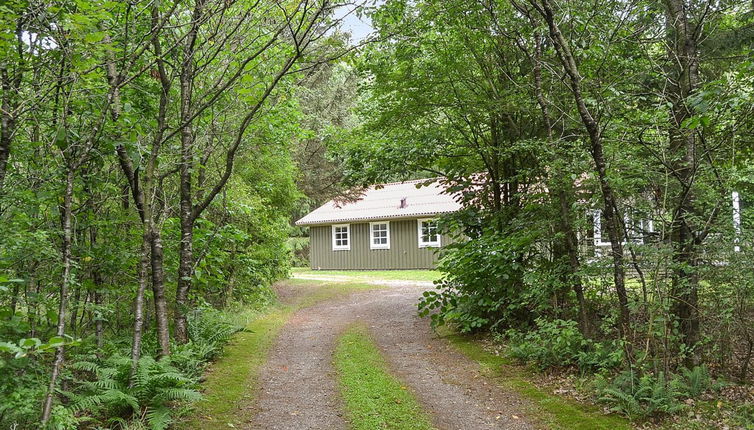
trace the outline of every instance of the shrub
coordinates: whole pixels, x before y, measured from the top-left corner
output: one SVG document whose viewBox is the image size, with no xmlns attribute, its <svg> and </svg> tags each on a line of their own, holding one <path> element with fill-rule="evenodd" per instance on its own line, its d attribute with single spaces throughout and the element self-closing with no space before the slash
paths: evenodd
<svg viewBox="0 0 754 430">
<path fill-rule="evenodd" d="M 577 363 L 581 352 L 587 347 L 588 342 L 579 331 L 576 322 L 572 321 L 558 320 L 549 321 L 538 317 L 535 329 L 527 332 L 509 330 L 506 334 L 510 342 L 508 353 L 511 357 L 523 362 L 532 363 L 542 370 L 552 367 L 567 367 Z"/>
<path fill-rule="evenodd" d="M 649 373 L 639 376 L 637 371 L 622 371 L 611 382 L 604 379 L 598 380 L 598 386 L 599 400 L 609 405 L 611 411 L 622 414 L 632 419 L 639 419 L 658 414 L 669 414 L 681 410 L 684 406 L 679 400 L 680 394 L 673 383 L 665 378 L 665 374 L 661 372 L 656 375 Z"/>
<path fill-rule="evenodd" d="M 593 372 L 601 372 L 618 368 L 624 363 L 624 346 L 621 340 L 595 341 L 589 340 L 586 348 L 578 353 L 577 365 L 582 373 Z"/>
<path fill-rule="evenodd" d="M 623 355 L 622 345 L 619 341 L 597 342 L 585 338 L 579 330 L 576 322 L 569 320 L 547 320 L 539 317 L 535 322 L 536 327 L 532 330 L 526 331 L 509 330 L 505 333 L 509 343 L 508 354 L 513 358 L 524 363 L 532 364 L 541 370 L 556 367 L 578 367 L 581 372 L 589 372 L 600 371 L 617 368 L 622 363 Z"/>
<path fill-rule="evenodd" d="M 547 301 L 544 297 L 548 294 L 545 288 L 533 287 L 535 280 L 530 277 L 534 272 L 527 272 L 526 260 L 534 248 L 534 237 L 522 231 L 503 234 L 493 232 L 450 245 L 444 249 L 445 254 L 437 267 L 445 275 L 436 290 L 426 292 L 419 305 L 421 316 L 431 316 L 433 326 L 452 324 L 464 333 L 499 327 L 508 327 L 525 324 L 537 313 L 532 311 Z"/>
</svg>

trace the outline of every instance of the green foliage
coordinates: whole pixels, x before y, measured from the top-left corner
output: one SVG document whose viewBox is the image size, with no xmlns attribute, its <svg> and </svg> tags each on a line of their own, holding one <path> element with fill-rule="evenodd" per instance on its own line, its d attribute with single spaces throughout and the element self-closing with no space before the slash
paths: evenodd
<svg viewBox="0 0 754 430">
<path fill-rule="evenodd" d="M 293 255 L 292 267 L 309 267 L 310 237 L 289 237 L 287 244 Z"/>
<path fill-rule="evenodd" d="M 422 316 L 431 316 L 433 325 L 454 324 L 464 333 L 487 329 L 521 326 L 532 320 L 534 313 L 546 305 L 549 290 L 543 281 L 546 269 L 538 273 L 527 266 L 535 251 L 537 232 L 530 230 L 508 231 L 502 233 L 488 231 L 483 234 L 447 247 L 438 268 L 445 275 L 438 281 L 436 291 L 427 291 L 418 305 Z"/>
<path fill-rule="evenodd" d="M 605 377 L 599 377 L 596 383 L 600 401 L 609 405 L 611 411 L 620 413 L 632 419 L 640 419 L 658 415 L 675 413 L 685 408 L 684 399 L 695 399 L 706 391 L 719 387 L 711 379 L 707 370 L 704 366 L 698 366 L 691 369 L 682 369 L 680 374 L 667 375 L 663 372 L 653 373 L 647 372 L 642 374 L 639 370 L 630 370 L 622 371 L 611 380 Z"/>
<path fill-rule="evenodd" d="M 169 359 L 157 360 L 148 356 L 141 358 L 134 370 L 129 357 L 115 355 L 101 362 L 91 361 L 79 361 L 70 365 L 73 369 L 83 372 L 84 379 L 77 380 L 75 390 L 64 393 L 70 400 L 70 409 L 74 412 L 102 418 L 106 422 L 118 422 L 120 418 L 132 417 L 138 420 L 144 417 L 151 430 L 164 430 L 173 420 L 173 413 L 169 406 L 176 402 L 185 402 L 199 400 L 200 394 L 195 390 L 196 380 L 187 377 L 174 366 Z"/>
<path fill-rule="evenodd" d="M 583 373 L 600 372 L 616 368 L 623 363 L 623 349 L 618 341 L 597 342 L 584 337 L 575 321 L 569 320 L 546 320 L 539 317 L 535 322 L 535 327 L 526 331 L 510 330 L 505 333 L 505 337 L 508 343 L 507 353 L 513 358 L 521 362 L 533 364 L 540 369 L 576 367 Z"/>
<path fill-rule="evenodd" d="M 683 408 L 683 404 L 678 399 L 680 395 L 675 386 L 665 378 L 665 374 L 661 372 L 657 375 L 647 374 L 640 376 L 634 371 L 623 371 L 615 379 L 609 382 L 599 382 L 600 401 L 608 403 L 611 411 L 621 413 L 632 419 L 643 418 L 657 414 L 667 414 L 677 412 Z"/>
<path fill-rule="evenodd" d="M 194 310 L 189 314 L 188 325 L 190 341 L 182 345 L 178 345 L 174 348 L 169 360 L 172 365 L 176 366 L 183 374 L 197 378 L 201 376 L 205 366 L 219 355 L 235 333 L 243 330 L 246 321 L 240 321 L 235 318 L 232 312 L 219 311 L 210 307 L 201 307 Z"/>
<path fill-rule="evenodd" d="M 679 377 L 679 389 L 687 398 L 696 398 L 711 388 L 718 388 L 718 386 L 714 385 L 712 379 L 706 366 L 696 366 L 691 369 L 686 368 L 682 368 Z"/>
<path fill-rule="evenodd" d="M 44 365 L 29 358 L 6 361 L 0 370 L 0 427 L 11 428 L 15 425 L 19 428 L 34 428 L 38 424 L 39 406 L 38 399 L 42 399 L 46 391 L 46 378 L 42 375 L 45 369 Z"/>
</svg>

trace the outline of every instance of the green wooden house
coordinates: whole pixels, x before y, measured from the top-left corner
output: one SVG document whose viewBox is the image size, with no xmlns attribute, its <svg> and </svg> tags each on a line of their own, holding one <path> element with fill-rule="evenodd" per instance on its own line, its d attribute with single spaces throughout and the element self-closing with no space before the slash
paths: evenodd
<svg viewBox="0 0 754 430">
<path fill-rule="evenodd" d="M 376 185 L 369 188 L 356 201 L 344 203 L 330 201 L 297 221 L 296 225 L 310 227 L 310 258 L 311 268 L 317 270 L 333 269 L 340 270 L 430 269 L 435 267 L 438 257 L 437 249 L 448 243 L 448 239 L 439 233 L 436 221 L 438 215 L 457 211 L 461 207 L 438 181 L 426 179 Z"/>
</svg>

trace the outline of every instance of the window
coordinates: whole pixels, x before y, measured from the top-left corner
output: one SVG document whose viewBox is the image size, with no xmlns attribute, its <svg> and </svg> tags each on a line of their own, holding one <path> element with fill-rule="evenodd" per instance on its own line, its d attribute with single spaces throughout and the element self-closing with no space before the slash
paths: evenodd
<svg viewBox="0 0 754 430">
<path fill-rule="evenodd" d="M 390 249 L 390 237 L 389 222 L 374 222 L 370 224 L 370 249 Z"/>
<path fill-rule="evenodd" d="M 611 242 L 607 241 L 603 241 L 603 237 L 607 239 L 607 233 L 606 226 L 603 225 L 602 220 L 602 211 L 599 209 L 590 210 L 592 216 L 593 224 L 593 238 L 594 246 L 609 246 Z"/>
<path fill-rule="evenodd" d="M 332 228 L 333 246 L 333 250 L 350 250 L 350 228 L 348 224 L 342 225 L 333 225 Z"/>
<path fill-rule="evenodd" d="M 418 243 L 419 247 L 440 247 L 440 237 L 438 230 L 437 221 L 429 219 L 420 220 L 418 222 Z"/>
<path fill-rule="evenodd" d="M 622 228 L 625 229 L 622 242 L 625 245 L 629 243 L 642 244 L 653 241 L 656 234 L 654 231 L 654 224 L 653 220 L 643 218 L 638 212 L 627 209 L 624 215 Z M 592 216 L 593 238 L 594 245 L 598 247 L 607 247 L 611 245 L 607 231 L 606 223 L 603 219 L 601 209 L 589 210 Z"/>
</svg>

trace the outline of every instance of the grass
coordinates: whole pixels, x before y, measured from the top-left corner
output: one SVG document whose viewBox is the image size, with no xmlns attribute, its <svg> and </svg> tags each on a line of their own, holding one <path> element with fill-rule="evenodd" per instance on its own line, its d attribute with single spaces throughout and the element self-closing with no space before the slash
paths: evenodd
<svg viewBox="0 0 754 430">
<path fill-rule="evenodd" d="M 438 280 L 442 274 L 438 271 L 434 270 L 385 270 L 363 271 L 324 270 L 313 270 L 306 268 L 294 268 L 291 273 L 295 274 L 329 276 L 340 276 L 355 280 L 397 280 L 420 281 L 428 281 L 432 282 Z"/>
<path fill-rule="evenodd" d="M 253 402 L 260 370 L 267 359 L 267 354 L 274 342 L 280 330 L 295 311 L 315 304 L 342 296 L 354 291 L 379 288 L 373 285 L 353 283 L 327 284 L 320 281 L 292 280 L 285 282 L 290 286 L 301 289 L 300 293 L 292 304 L 275 304 L 248 324 L 244 331 L 237 334 L 225 349 L 220 359 L 212 365 L 203 382 L 203 398 L 193 405 L 194 412 L 175 427 L 183 429 L 226 429 L 241 425 L 250 419 L 251 410 L 247 406 Z"/>
<path fill-rule="evenodd" d="M 484 349 L 478 342 L 468 337 L 446 331 L 442 334 L 462 353 L 480 364 L 486 373 L 497 380 L 500 385 L 519 393 L 531 401 L 536 408 L 531 411 L 530 416 L 535 416 L 544 424 L 552 429 L 575 430 L 595 430 L 599 429 L 620 430 L 627 430 L 633 428 L 627 419 L 616 415 L 605 415 L 595 406 L 581 404 L 573 400 L 554 395 L 543 389 L 537 387 L 527 379 L 530 375 L 525 371 L 512 365 L 507 358 L 492 353 Z"/>
<path fill-rule="evenodd" d="M 398 379 L 391 375 L 381 354 L 369 336 L 366 327 L 358 324 L 349 328 L 339 340 L 335 353 L 335 366 L 337 370 L 342 394 L 345 400 L 348 415 L 352 430 L 397 429 L 395 430 L 426 430 L 433 429 L 429 419 L 412 394 Z"/>
</svg>

